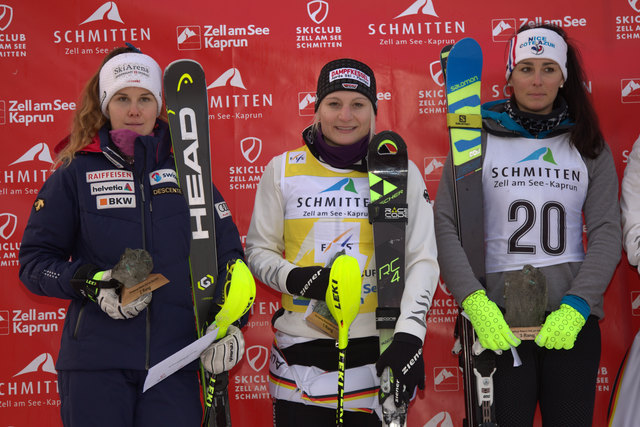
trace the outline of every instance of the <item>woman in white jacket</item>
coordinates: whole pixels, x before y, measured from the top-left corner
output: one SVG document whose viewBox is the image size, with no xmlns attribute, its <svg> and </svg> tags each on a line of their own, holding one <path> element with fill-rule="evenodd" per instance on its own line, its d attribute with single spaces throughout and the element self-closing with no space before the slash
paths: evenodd
<svg viewBox="0 0 640 427">
<path fill-rule="evenodd" d="M 408 180 L 408 201 L 409 215 L 406 246 L 406 284 L 393 342 L 380 357 L 374 315 L 377 299 L 372 228 L 368 221 L 369 186 L 366 169 L 366 155 L 369 142 L 374 133 L 377 105 L 375 76 L 368 66 L 352 59 L 339 59 L 328 63 L 321 69 L 318 84 L 314 124 L 303 131 L 303 146 L 275 157 L 267 166 L 258 188 L 246 246 L 249 267 L 258 279 L 282 294 L 282 309 L 272 318 L 276 333 L 270 361 L 270 392 L 274 398 L 274 424 L 280 426 L 292 425 L 323 426 L 335 424 L 337 380 L 337 352 L 334 339 L 312 327 L 305 321 L 305 312 L 311 300 L 324 300 L 330 271 L 327 265 L 341 249 L 358 260 L 363 279 L 360 311 L 351 326 L 345 381 L 345 425 L 381 425 L 378 417 L 371 413 L 379 408 L 378 401 L 379 374 L 385 366 L 390 366 L 400 382 L 406 386 L 403 398 L 409 401 L 416 387 L 424 388 L 423 340 L 426 332 L 426 317 L 437 282 L 439 271 L 437 263 L 432 211 L 421 175 L 414 163 L 410 162 Z"/>
</svg>

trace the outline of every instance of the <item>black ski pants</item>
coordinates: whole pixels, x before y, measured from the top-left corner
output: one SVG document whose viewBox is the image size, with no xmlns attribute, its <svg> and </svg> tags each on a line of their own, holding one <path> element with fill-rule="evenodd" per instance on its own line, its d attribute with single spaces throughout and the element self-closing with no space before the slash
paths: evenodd
<svg viewBox="0 0 640 427">
<path fill-rule="evenodd" d="M 511 352 L 507 351 L 496 357 L 496 372 L 494 376 L 495 399 L 497 423 L 501 427 L 523 427 L 532 426 L 537 405 L 539 402 L 543 427 L 587 427 L 592 425 L 597 377 L 601 351 L 601 335 L 597 317 L 591 315 L 578 335 L 572 350 L 550 350 L 540 347 L 533 341 L 524 341 L 517 348 L 523 366 L 513 367 L 513 358 Z"/>
</svg>

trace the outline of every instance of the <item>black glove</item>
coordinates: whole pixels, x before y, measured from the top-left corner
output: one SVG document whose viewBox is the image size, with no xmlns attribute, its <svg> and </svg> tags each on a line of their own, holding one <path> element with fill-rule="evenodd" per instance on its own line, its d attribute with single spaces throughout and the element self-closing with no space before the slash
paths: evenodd
<svg viewBox="0 0 640 427">
<path fill-rule="evenodd" d="M 300 296 L 324 301 L 326 296 L 326 291 L 329 283 L 330 269 L 316 266 L 298 267 L 293 269 L 288 275 L 286 281 L 286 287 L 289 293 Z"/>
<path fill-rule="evenodd" d="M 376 364 L 377 375 L 381 376 L 385 367 L 390 367 L 393 377 L 392 391 L 393 391 L 395 405 L 399 407 L 403 402 L 408 404 L 413 395 L 416 385 L 419 389 L 424 390 L 425 384 L 424 362 L 422 351 L 422 344 L 421 340 L 413 335 L 406 333 L 399 332 L 394 335 L 392 342 L 380 356 Z"/>
<path fill-rule="evenodd" d="M 113 279 L 106 281 L 99 280 L 95 278 L 101 271 L 99 268 L 91 264 L 84 264 L 76 272 L 70 282 L 74 290 L 81 296 L 97 302 L 98 295 L 101 289 L 110 288 L 118 288 L 122 285 L 117 280 Z"/>
</svg>

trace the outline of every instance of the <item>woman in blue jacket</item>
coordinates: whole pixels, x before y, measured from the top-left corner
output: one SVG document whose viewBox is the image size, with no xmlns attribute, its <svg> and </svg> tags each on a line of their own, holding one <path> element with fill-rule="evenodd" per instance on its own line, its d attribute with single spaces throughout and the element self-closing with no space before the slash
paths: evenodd
<svg viewBox="0 0 640 427">
<path fill-rule="evenodd" d="M 85 87 L 69 138 L 58 146 L 57 169 L 42 187 L 33 206 L 20 249 L 20 280 L 35 294 L 70 300 L 57 363 L 62 419 L 65 425 L 117 426 L 200 425 L 202 413 L 196 362 L 189 365 L 142 394 L 142 387 L 149 368 L 196 339 L 188 257 L 191 237 L 189 209 L 177 181 L 168 125 L 162 118 L 162 72 L 155 60 L 131 46 L 114 49 Z M 126 248 L 145 250 L 151 255 L 154 273 L 162 273 L 170 283 L 123 306 L 116 290 L 97 287 L 98 280 L 106 281 Z M 244 257 L 237 230 L 230 215 L 221 218 L 219 212 L 215 219 L 219 272 L 223 279 L 228 261 Z M 225 203 L 220 194 L 214 189 L 214 203 Z M 230 332 L 242 341 L 240 330 L 233 328 Z M 227 369 L 240 359 L 242 351 L 236 351 L 237 359 Z"/>
</svg>

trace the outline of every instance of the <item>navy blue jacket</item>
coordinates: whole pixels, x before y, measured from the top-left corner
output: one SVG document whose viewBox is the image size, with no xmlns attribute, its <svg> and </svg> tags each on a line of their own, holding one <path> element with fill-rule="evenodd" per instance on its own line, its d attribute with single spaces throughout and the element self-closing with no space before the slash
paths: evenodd
<svg viewBox="0 0 640 427">
<path fill-rule="evenodd" d="M 58 168 L 44 184 L 37 197 L 24 233 L 19 255 L 21 281 L 35 294 L 71 300 L 64 325 L 56 369 L 147 369 L 195 340 L 196 336 L 188 260 L 190 244 L 190 218 L 187 204 L 175 179 L 175 166 L 167 123 L 158 120 L 153 136 L 137 137 L 133 166 L 124 161 L 110 140 L 107 125 L 100 130 L 92 145 L 80 152 L 68 166 Z M 113 320 L 97 304 L 77 294 L 69 282 L 79 268 L 91 264 L 102 270 L 113 268 L 126 248 L 144 248 L 151 254 L 154 264 L 153 273 L 162 273 L 170 282 L 154 291 L 150 306 L 136 317 L 128 320 Z M 215 217 L 220 285 L 224 283 L 227 261 L 244 257 L 237 229 L 230 216 L 221 219 L 218 212 Z M 214 203 L 224 202 L 219 192 L 214 187 Z M 192 363 L 188 368 L 197 369 L 197 363 Z"/>
</svg>

